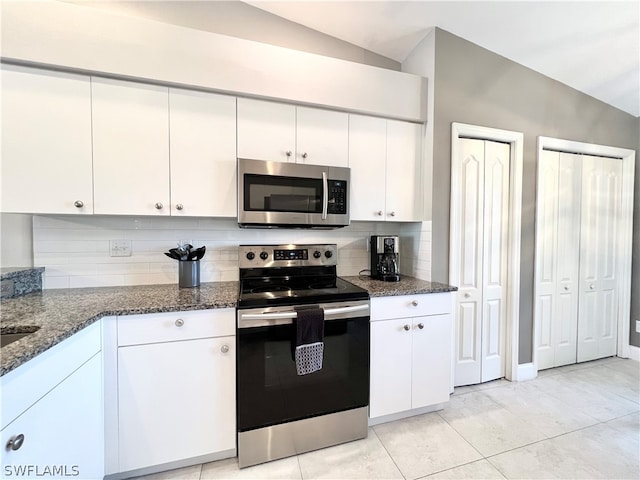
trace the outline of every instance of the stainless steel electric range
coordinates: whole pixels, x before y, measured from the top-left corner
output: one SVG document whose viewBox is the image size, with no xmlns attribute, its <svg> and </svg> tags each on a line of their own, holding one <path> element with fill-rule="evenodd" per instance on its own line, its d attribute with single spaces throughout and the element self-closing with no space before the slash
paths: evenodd
<svg viewBox="0 0 640 480">
<path fill-rule="evenodd" d="M 237 312 L 237 412 L 239 466 L 244 467 L 332 445 L 366 437 L 369 394 L 369 297 L 368 292 L 336 276 L 337 246 L 333 244 L 290 245 L 243 245 L 239 247 L 240 291 Z M 300 309 L 322 310 L 321 325 L 324 329 L 322 341 L 323 349 L 321 369 L 302 375 L 297 368 L 296 343 L 303 320 L 296 320 Z"/>
</svg>

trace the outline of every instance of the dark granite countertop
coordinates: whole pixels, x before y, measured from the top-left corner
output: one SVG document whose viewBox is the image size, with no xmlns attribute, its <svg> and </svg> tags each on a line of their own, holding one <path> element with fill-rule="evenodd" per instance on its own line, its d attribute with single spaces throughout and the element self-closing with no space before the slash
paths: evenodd
<svg viewBox="0 0 640 480">
<path fill-rule="evenodd" d="M 0 376 L 13 370 L 27 361 L 103 317 L 108 316 L 222 308 L 236 308 L 239 282 L 215 282 L 201 284 L 199 288 L 180 288 L 176 285 L 160 285 L 46 290 L 0 301 L 0 325 L 3 333 L 16 333 L 33 331 L 33 327 L 40 327 L 36 332 L 0 349 Z M 425 281 L 402 275 L 400 282 L 384 282 L 363 276 L 348 276 L 344 279 L 367 290 L 372 297 L 420 294 L 454 291 L 458 288 L 441 283 Z"/>
<path fill-rule="evenodd" d="M 409 276 L 401 275 L 399 282 L 387 282 L 373 279 L 368 276 L 353 276 L 341 277 L 346 280 L 368 291 L 371 297 L 396 296 L 402 295 L 421 294 L 437 293 L 457 291 L 457 287 L 442 283 L 422 280 Z"/>
<path fill-rule="evenodd" d="M 0 280 L 5 280 L 13 278 L 18 277 L 26 273 L 40 273 L 44 272 L 44 267 L 2 267 L 0 270 Z"/>
<path fill-rule="evenodd" d="M 199 288 L 179 288 L 176 284 L 162 285 L 47 290 L 14 298 L 4 299 L 0 302 L 0 325 L 3 333 L 18 333 L 34 330 L 28 327 L 39 327 L 38 331 L 0 349 L 0 377 L 101 318 L 106 316 L 208 309 L 229 307 L 236 308 L 239 282 L 215 282 L 201 284 Z"/>
</svg>

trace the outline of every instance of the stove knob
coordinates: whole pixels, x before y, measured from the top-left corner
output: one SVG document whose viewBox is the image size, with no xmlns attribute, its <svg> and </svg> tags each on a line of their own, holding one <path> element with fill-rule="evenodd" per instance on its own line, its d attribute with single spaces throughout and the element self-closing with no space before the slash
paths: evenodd
<svg viewBox="0 0 640 480">
<path fill-rule="evenodd" d="M 316 258 L 316 259 L 321 257 L 321 252 L 317 250 L 313 253 L 313 257 Z"/>
<path fill-rule="evenodd" d="M 246 254 L 246 258 L 249 260 L 253 260 L 255 257 L 255 253 L 253 252 L 249 252 Z"/>
<path fill-rule="evenodd" d="M 267 260 L 268 256 L 268 253 L 264 251 L 260 253 L 260 258 L 263 260 Z"/>
<path fill-rule="evenodd" d="M 325 250 L 325 257 L 327 258 L 331 258 L 333 256 L 333 252 L 331 250 L 327 250 L 326 252 Z"/>
</svg>

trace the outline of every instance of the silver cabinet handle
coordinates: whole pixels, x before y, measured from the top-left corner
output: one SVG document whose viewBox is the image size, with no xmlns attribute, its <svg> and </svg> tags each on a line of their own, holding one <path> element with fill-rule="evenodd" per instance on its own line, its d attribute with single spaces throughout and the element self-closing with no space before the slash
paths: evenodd
<svg viewBox="0 0 640 480">
<path fill-rule="evenodd" d="M 406 324 L 403 327 L 403 328 L 405 331 L 409 331 L 410 330 L 410 326 Z"/>
<path fill-rule="evenodd" d="M 292 152 L 293 151 L 289 150 L 285 152 L 285 154 L 287 157 L 291 157 L 292 156 Z"/>
<path fill-rule="evenodd" d="M 303 159 L 306 159 L 308 157 L 308 153 L 306 152 L 305 152 L 301 155 Z"/>
<path fill-rule="evenodd" d="M 591 289 L 589 290 L 593 290 L 595 289 L 595 285 L 593 284 L 591 284 L 589 288 Z"/>
<path fill-rule="evenodd" d="M 389 216 L 393 217 L 395 216 L 395 212 L 393 211 L 389 213 Z"/>
<path fill-rule="evenodd" d="M 418 306 L 418 302 L 415 300 L 411 302 L 411 304 L 413 307 L 417 307 Z"/>
<path fill-rule="evenodd" d="M 19 435 L 11 437 L 8 441 L 6 445 L 6 451 L 11 450 L 15 451 L 19 449 L 20 449 L 24 442 L 24 438 L 25 438 L 23 434 L 19 434 Z"/>
<path fill-rule="evenodd" d="M 323 170 L 322 175 L 323 195 L 322 214 L 321 219 L 326 221 L 328 212 L 328 204 L 329 200 L 327 172 Z"/>
<path fill-rule="evenodd" d="M 470 296 L 470 295 L 468 292 L 464 294 L 464 298 L 469 298 Z"/>
<path fill-rule="evenodd" d="M 424 328 L 424 324 L 423 323 L 419 323 L 418 326 L 419 329 L 423 329 Z"/>
<path fill-rule="evenodd" d="M 74 206 L 78 208 L 82 208 L 84 205 L 84 204 L 81 200 L 77 200 L 74 202 Z"/>
<path fill-rule="evenodd" d="M 183 210 L 184 206 L 183 208 L 183 204 L 180 203 L 176 205 L 176 209 L 179 210 Z"/>
<path fill-rule="evenodd" d="M 180 318 L 179 318 L 175 321 L 175 325 L 178 327 L 182 327 L 184 324 L 184 320 Z"/>
<path fill-rule="evenodd" d="M 229 346 L 227 345 L 223 345 L 221 348 L 221 352 L 226 354 L 227 353 L 229 352 Z"/>
<path fill-rule="evenodd" d="M 383 213 L 380 209 L 377 213 L 378 216 L 382 216 L 383 214 Z"/>
<path fill-rule="evenodd" d="M 161 202 L 157 202 L 156 204 L 155 202 L 155 207 L 158 211 L 159 210 L 163 209 L 163 204 Z"/>
</svg>

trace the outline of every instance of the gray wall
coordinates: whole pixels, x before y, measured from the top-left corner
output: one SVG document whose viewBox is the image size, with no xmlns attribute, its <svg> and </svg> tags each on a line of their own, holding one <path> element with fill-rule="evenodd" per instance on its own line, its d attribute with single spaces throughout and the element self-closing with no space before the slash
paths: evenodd
<svg viewBox="0 0 640 480">
<path fill-rule="evenodd" d="M 458 122 L 522 132 L 524 133 L 524 168 L 522 213 L 520 321 L 519 364 L 532 361 L 535 193 L 537 136 L 545 136 L 632 149 L 638 148 L 638 122 L 637 118 L 540 74 L 445 31 L 437 28 L 435 43 L 435 74 L 433 186 L 432 280 L 448 281 L 451 132 L 451 122 Z M 635 282 L 636 292 L 640 282 Z M 636 248 L 638 242 L 636 225 Z M 636 193 L 639 186 L 636 178 Z"/>
<path fill-rule="evenodd" d="M 640 116 L 636 122 L 637 147 L 636 151 L 635 174 L 634 201 L 634 225 L 633 244 L 631 304 L 630 344 L 640 347 L 640 332 L 636 334 L 635 327 L 635 321 L 640 321 Z"/>
</svg>

